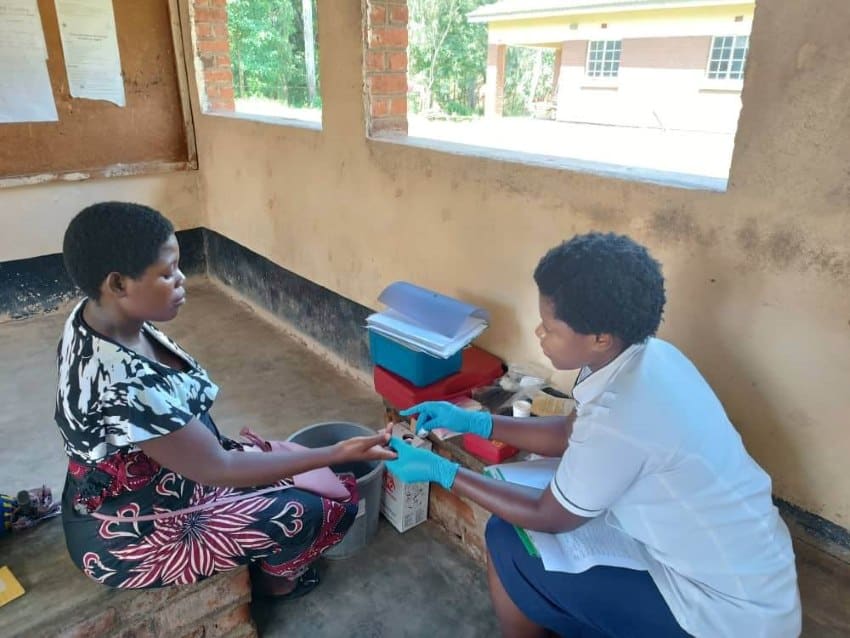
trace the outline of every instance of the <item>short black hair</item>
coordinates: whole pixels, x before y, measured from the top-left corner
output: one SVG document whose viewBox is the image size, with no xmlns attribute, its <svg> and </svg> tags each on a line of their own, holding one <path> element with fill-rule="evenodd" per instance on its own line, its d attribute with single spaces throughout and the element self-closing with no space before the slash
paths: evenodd
<svg viewBox="0 0 850 638">
<path fill-rule="evenodd" d="M 642 342 L 657 332 L 666 300 L 663 277 L 660 265 L 645 248 L 625 235 L 592 232 L 574 237 L 553 248 L 541 259 L 534 272 L 534 277 L 541 295 L 554 302 L 554 315 L 580 334 L 610 334 L 620 338 L 627 346 Z"/>
<path fill-rule="evenodd" d="M 63 244 L 63 256 L 66 268 L 74 283 L 90 298 L 96 301 L 100 299 L 100 287 L 110 272 L 117 272 L 135 279 L 140 277 L 148 267 L 158 260 L 162 246 L 174 232 L 173 224 L 159 212 L 145 205 L 123 202 L 103 202 L 86 207 L 73 218 L 65 232 Z"/>
</svg>

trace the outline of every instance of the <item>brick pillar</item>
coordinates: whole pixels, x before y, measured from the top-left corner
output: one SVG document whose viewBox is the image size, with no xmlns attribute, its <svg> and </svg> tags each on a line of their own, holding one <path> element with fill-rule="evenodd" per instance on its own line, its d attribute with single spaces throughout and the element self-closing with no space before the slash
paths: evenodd
<svg viewBox="0 0 850 638">
<path fill-rule="evenodd" d="M 194 35 L 196 53 L 199 64 L 197 70 L 198 87 L 203 111 L 231 112 L 235 111 L 233 80 L 230 53 L 227 19 L 227 0 L 190 0 L 192 12 L 192 27 Z"/>
<path fill-rule="evenodd" d="M 489 44 L 485 88 L 485 117 L 501 117 L 503 113 L 505 80 L 505 69 L 507 45 Z"/>
<path fill-rule="evenodd" d="M 365 102 L 367 118 L 367 130 L 370 135 L 381 133 L 395 133 L 406 135 L 408 130 L 407 117 L 407 83 L 408 9 L 406 0 L 365 0 L 364 5 L 366 14 L 364 56 Z"/>
</svg>

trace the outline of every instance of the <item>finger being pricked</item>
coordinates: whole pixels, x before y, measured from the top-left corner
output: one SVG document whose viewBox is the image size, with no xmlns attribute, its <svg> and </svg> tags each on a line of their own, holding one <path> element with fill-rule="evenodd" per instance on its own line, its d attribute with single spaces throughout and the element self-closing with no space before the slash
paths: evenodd
<svg viewBox="0 0 850 638">
<path fill-rule="evenodd" d="M 392 427 L 391 423 L 386 429 L 382 430 L 373 437 L 363 437 L 364 444 L 368 442 L 371 444 L 367 452 L 370 458 L 376 460 L 390 460 L 395 459 L 397 455 L 393 449 L 387 446 L 391 437 Z"/>
<path fill-rule="evenodd" d="M 383 430 L 372 436 L 359 437 L 361 444 L 363 448 L 380 447 L 386 446 L 390 438 L 391 434 L 384 430 Z"/>
<path fill-rule="evenodd" d="M 377 460 L 394 460 L 399 456 L 392 448 L 381 445 L 377 445 L 369 450 L 372 459 Z"/>
<path fill-rule="evenodd" d="M 344 450 L 347 455 L 364 458 L 371 453 L 372 447 L 379 447 L 383 446 L 388 438 L 385 433 L 380 433 L 369 436 L 361 436 L 353 437 L 338 443 L 337 445 Z"/>
</svg>

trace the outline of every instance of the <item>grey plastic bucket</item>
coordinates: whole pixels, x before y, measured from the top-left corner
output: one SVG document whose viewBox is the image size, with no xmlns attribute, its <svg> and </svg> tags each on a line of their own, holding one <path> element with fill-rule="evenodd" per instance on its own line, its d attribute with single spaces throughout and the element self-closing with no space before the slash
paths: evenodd
<svg viewBox="0 0 850 638">
<path fill-rule="evenodd" d="M 329 558 L 347 558 L 366 545 L 376 532 L 378 524 L 383 483 L 384 465 L 383 461 L 361 461 L 331 466 L 332 470 L 338 473 L 353 473 L 356 479 L 360 496 L 360 504 L 355 522 L 341 542 L 322 555 Z M 329 422 L 315 424 L 304 428 L 289 436 L 287 440 L 311 448 L 327 446 L 358 436 L 371 436 L 377 433 L 373 430 L 360 424 L 344 422 Z"/>
</svg>

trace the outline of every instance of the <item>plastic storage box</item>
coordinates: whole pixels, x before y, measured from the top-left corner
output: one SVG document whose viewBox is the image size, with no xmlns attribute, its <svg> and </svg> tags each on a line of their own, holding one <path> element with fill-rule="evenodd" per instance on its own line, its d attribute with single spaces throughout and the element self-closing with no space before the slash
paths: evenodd
<svg viewBox="0 0 850 638">
<path fill-rule="evenodd" d="M 462 352 L 462 366 L 458 372 L 424 387 L 419 387 L 379 366 L 374 367 L 373 376 L 375 390 L 391 405 L 398 409 L 405 409 L 424 401 L 433 400 L 450 400 L 469 395 L 473 389 L 489 384 L 502 375 L 504 369 L 501 359 L 475 346 L 471 346 Z"/>
<path fill-rule="evenodd" d="M 369 330 L 369 340 L 371 357 L 374 364 L 392 372 L 418 387 L 426 386 L 458 372 L 461 368 L 463 350 L 459 351 L 447 359 L 442 359 L 420 352 L 412 350 L 386 337 Z"/>
</svg>

